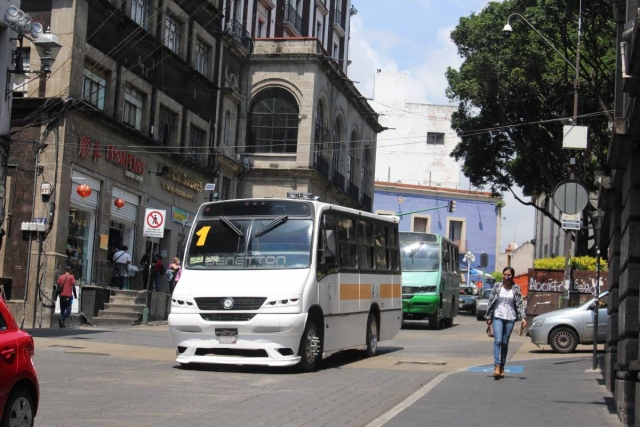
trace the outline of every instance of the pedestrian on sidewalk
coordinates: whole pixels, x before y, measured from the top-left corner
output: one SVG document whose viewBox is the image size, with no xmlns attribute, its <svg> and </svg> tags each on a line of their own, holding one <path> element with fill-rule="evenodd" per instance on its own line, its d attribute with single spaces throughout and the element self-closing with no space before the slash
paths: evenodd
<svg viewBox="0 0 640 427">
<path fill-rule="evenodd" d="M 169 266 L 166 273 L 166 278 L 169 283 L 170 294 L 172 294 L 176 284 L 179 279 L 181 271 L 180 259 L 177 257 L 175 257 L 172 262 Z"/>
<path fill-rule="evenodd" d="M 149 286 L 149 279 L 151 267 L 152 259 L 151 255 L 151 251 L 149 248 L 140 260 L 140 264 L 142 271 L 142 275 L 143 285 L 142 289 L 147 289 Z"/>
<path fill-rule="evenodd" d="M 70 315 L 73 298 L 77 298 L 76 290 L 75 287 L 76 281 L 71 271 L 71 266 L 65 266 L 65 273 L 60 276 L 57 281 L 58 290 L 60 301 L 60 314 L 58 318 L 59 328 L 65 328 L 65 321 Z"/>
<path fill-rule="evenodd" d="M 166 273 L 166 268 L 163 263 L 162 259 L 162 255 L 158 253 L 156 256 L 156 260 L 153 266 L 153 272 L 154 276 L 153 276 L 155 287 L 155 292 L 162 292 L 162 282 Z"/>
<path fill-rule="evenodd" d="M 131 263 L 131 256 L 127 253 L 128 247 L 124 245 L 115 253 L 113 257 L 114 267 L 114 274 L 118 281 L 118 285 L 120 290 L 124 289 L 126 279 L 128 279 L 129 275 L 129 266 Z"/>
<path fill-rule="evenodd" d="M 523 330 L 526 326 L 526 313 L 524 309 L 522 293 L 519 286 L 513 282 L 515 274 L 513 267 L 505 267 L 503 270 L 503 279 L 502 283 L 498 282 L 493 286 L 489 299 L 487 311 L 485 317 L 487 325 L 492 325 L 494 336 L 494 369 L 493 376 L 495 379 L 504 378 L 504 368 L 507 358 L 509 341 L 515 322 L 520 320 Z"/>
</svg>

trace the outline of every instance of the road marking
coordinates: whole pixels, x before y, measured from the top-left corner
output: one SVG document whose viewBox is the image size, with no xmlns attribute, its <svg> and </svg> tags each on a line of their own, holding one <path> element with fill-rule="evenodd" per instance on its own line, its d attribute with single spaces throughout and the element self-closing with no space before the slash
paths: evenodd
<svg viewBox="0 0 640 427">
<path fill-rule="evenodd" d="M 467 369 L 468 372 L 480 372 L 484 373 L 489 372 L 493 372 L 494 368 L 495 367 L 489 366 L 476 366 Z M 506 374 L 507 373 L 522 373 L 523 371 L 523 366 L 521 365 L 514 365 L 512 366 L 505 366 L 504 370 Z"/>
<path fill-rule="evenodd" d="M 390 410 L 377 418 L 367 425 L 367 427 L 381 427 L 401 412 L 413 404 L 425 395 L 450 375 L 460 371 L 452 371 L 450 372 L 442 373 L 419 389 L 417 391 Z"/>
</svg>

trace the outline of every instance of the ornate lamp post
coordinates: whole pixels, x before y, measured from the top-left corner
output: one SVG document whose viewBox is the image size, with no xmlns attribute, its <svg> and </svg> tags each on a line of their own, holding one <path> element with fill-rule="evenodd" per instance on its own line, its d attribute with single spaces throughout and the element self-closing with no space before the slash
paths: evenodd
<svg viewBox="0 0 640 427">
<path fill-rule="evenodd" d="M 463 261 L 467 263 L 467 286 L 469 286 L 470 280 L 470 264 L 474 262 L 475 262 L 475 256 L 471 251 L 467 251 L 463 258 Z"/>
</svg>

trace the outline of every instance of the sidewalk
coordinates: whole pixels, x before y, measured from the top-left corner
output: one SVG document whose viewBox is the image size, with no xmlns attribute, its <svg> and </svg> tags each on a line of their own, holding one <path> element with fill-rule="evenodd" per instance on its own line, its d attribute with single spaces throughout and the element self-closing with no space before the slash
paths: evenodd
<svg viewBox="0 0 640 427">
<path fill-rule="evenodd" d="M 505 379 L 497 380 L 492 378 L 493 365 L 479 366 L 460 371 L 441 374 L 391 411 L 371 423 L 367 427 L 403 427 L 431 425 L 441 427 L 549 427 L 622 426 L 616 414 L 612 396 L 605 390 L 602 372 L 591 370 L 591 358 L 579 356 L 533 360 L 512 360 L 506 367 L 507 372 Z"/>
</svg>

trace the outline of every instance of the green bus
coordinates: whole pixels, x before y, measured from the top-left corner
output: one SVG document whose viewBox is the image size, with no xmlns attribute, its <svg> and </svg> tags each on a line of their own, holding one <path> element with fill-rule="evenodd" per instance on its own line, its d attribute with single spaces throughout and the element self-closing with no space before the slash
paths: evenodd
<svg viewBox="0 0 640 427">
<path fill-rule="evenodd" d="M 451 327 L 458 310 L 458 299 L 460 284 L 459 259 L 459 250 L 457 244 L 453 241 L 437 234 L 414 232 L 399 232 L 402 267 L 402 293 L 403 319 L 410 320 L 422 320 L 428 317 L 430 329 L 438 329 L 442 326 Z"/>
</svg>

